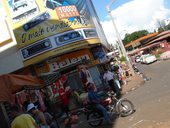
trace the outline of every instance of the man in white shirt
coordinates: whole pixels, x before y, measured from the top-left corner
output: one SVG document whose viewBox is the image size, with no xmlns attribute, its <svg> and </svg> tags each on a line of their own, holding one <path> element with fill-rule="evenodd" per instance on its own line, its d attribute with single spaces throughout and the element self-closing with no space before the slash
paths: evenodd
<svg viewBox="0 0 170 128">
<path fill-rule="evenodd" d="M 106 69 L 105 68 L 105 72 L 103 76 L 103 79 L 108 82 L 109 85 L 113 91 L 117 94 L 119 94 L 119 90 L 118 89 L 115 85 L 114 82 L 115 84 L 114 79 L 114 74 L 108 70 Z"/>
</svg>

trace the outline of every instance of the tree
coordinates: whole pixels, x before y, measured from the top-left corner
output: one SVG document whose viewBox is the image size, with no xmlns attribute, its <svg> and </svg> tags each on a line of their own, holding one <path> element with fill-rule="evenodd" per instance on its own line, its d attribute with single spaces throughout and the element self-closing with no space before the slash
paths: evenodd
<svg viewBox="0 0 170 128">
<path fill-rule="evenodd" d="M 158 31 L 160 33 L 164 31 L 164 28 L 160 27 L 159 26 Z"/>
<path fill-rule="evenodd" d="M 170 22 L 169 24 L 165 26 L 165 30 L 170 30 Z"/>
<path fill-rule="evenodd" d="M 131 42 L 140 38 L 149 34 L 150 33 L 146 30 L 139 30 L 141 31 L 137 31 L 130 34 L 126 34 L 124 39 L 123 40 L 124 45 L 126 45 Z"/>
</svg>

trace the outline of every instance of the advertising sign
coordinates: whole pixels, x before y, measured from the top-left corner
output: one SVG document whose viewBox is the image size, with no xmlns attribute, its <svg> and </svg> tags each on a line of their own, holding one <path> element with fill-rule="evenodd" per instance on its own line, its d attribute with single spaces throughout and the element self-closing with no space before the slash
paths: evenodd
<svg viewBox="0 0 170 128">
<path fill-rule="evenodd" d="M 100 41 L 97 34 L 90 12 L 85 0 L 6 0 L 8 1 L 3 0 L 8 16 L 10 17 L 13 31 L 17 41 L 18 46 L 20 49 L 23 60 L 25 66 L 35 63 L 54 55 L 63 53 L 65 50 L 69 50 L 77 47 L 81 47 L 88 43 L 92 44 L 99 43 Z"/>
<path fill-rule="evenodd" d="M 68 6 L 61 6 L 56 8 L 56 11 L 60 19 L 62 19 L 72 17 L 80 16 L 80 15 L 75 5 L 72 5 Z"/>
<path fill-rule="evenodd" d="M 105 51 L 104 50 L 102 47 L 96 47 L 92 49 L 92 52 L 96 60 L 97 59 L 101 62 L 99 63 L 103 63 L 107 60 Z"/>
</svg>

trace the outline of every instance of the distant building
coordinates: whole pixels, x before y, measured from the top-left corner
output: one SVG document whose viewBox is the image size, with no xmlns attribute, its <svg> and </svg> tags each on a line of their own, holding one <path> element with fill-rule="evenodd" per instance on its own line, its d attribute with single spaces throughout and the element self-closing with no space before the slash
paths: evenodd
<svg viewBox="0 0 170 128">
<path fill-rule="evenodd" d="M 169 48 L 170 38 L 170 30 L 166 31 L 160 33 L 156 33 L 150 34 L 146 36 L 140 38 L 126 45 L 125 47 L 128 52 L 128 55 L 132 56 L 136 54 L 140 53 L 140 51 L 144 51 L 149 52 L 154 49 L 157 48 L 162 48 L 163 52 L 164 51 L 170 50 Z"/>
</svg>

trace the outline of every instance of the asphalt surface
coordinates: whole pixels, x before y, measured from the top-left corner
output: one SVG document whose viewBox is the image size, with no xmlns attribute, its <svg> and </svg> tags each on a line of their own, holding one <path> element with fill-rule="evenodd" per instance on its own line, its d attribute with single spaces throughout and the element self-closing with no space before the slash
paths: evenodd
<svg viewBox="0 0 170 128">
<path fill-rule="evenodd" d="M 169 128 L 170 126 L 170 121 L 169 124 L 167 123 L 170 119 L 170 68 L 170 61 L 160 61 L 147 65 L 143 65 L 139 64 L 137 65 L 141 72 L 145 74 L 148 77 L 152 79 L 146 82 L 141 86 L 140 86 L 136 89 L 122 96 L 127 98 L 132 101 L 135 107 L 136 111 L 135 113 L 127 117 L 120 117 L 115 119 L 114 117 L 113 122 L 113 124 L 114 125 L 110 126 L 103 124 L 99 127 L 97 128 Z M 91 128 L 87 123 L 85 119 L 87 118 L 82 116 L 84 115 L 80 116 L 82 122 L 80 122 L 78 128 Z"/>
<path fill-rule="evenodd" d="M 159 124 L 163 122 L 167 122 L 170 118 L 170 81 L 169 83 L 170 77 L 170 61 L 159 61 L 148 65 L 143 65 L 139 64 L 138 66 L 141 72 L 143 72 L 146 76 L 151 78 L 151 80 L 147 82 L 142 86 L 130 93 L 126 95 L 134 104 L 136 108 L 136 112 L 132 115 L 128 117 L 123 118 L 119 118 L 117 119 L 113 128 L 154 128 L 159 127 L 164 128 L 160 126 L 158 126 Z M 165 126 L 163 127 L 166 128 Z"/>
</svg>

